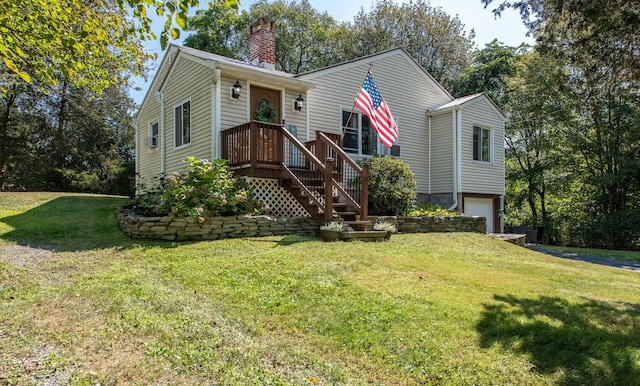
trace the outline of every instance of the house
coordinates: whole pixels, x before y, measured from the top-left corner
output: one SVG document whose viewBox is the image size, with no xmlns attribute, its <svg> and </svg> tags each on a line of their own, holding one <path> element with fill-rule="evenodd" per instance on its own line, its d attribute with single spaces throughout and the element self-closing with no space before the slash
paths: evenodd
<svg viewBox="0 0 640 386">
<path fill-rule="evenodd" d="M 269 204 L 275 216 L 316 216 L 320 222 L 336 218 L 364 221 L 367 216 L 367 169 L 353 161 L 380 155 L 397 157 L 408 163 L 415 175 L 418 200 L 455 208 L 467 215 L 486 216 L 489 232 L 500 232 L 504 192 L 504 157 L 503 142 L 505 117 L 491 100 L 483 93 L 455 99 L 401 48 L 391 50 L 303 74 L 293 75 L 275 70 L 274 21 L 263 18 L 250 26 L 250 63 L 175 45 L 168 48 L 137 114 L 136 169 L 138 177 L 147 178 L 183 168 L 182 160 L 189 156 L 201 158 L 226 158 L 236 174 L 246 176 L 260 198 Z M 366 117 L 354 105 L 354 100 L 369 69 L 398 124 L 399 135 L 393 147 L 389 150 L 380 144 Z"/>
</svg>

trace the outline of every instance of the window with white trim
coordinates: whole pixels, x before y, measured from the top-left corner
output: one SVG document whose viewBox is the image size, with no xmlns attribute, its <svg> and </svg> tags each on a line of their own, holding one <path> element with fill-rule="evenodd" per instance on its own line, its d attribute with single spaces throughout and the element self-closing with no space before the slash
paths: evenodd
<svg viewBox="0 0 640 386">
<path fill-rule="evenodd" d="M 384 155 L 388 154 L 388 150 L 379 142 L 377 133 L 371 125 L 368 117 L 364 114 L 356 112 L 351 113 L 351 111 L 343 110 L 342 115 L 343 143 L 343 150 L 348 153 L 354 154 L 360 156 L 369 156 Z M 351 118 L 349 119 L 350 114 Z"/>
<path fill-rule="evenodd" d="M 190 143 L 190 121 L 191 123 L 190 114 L 190 101 L 187 101 L 182 104 L 174 108 L 175 147 L 183 146 Z"/>
<path fill-rule="evenodd" d="M 475 126 L 473 128 L 473 160 L 483 162 L 491 162 L 491 131 L 492 130 Z"/>
<path fill-rule="evenodd" d="M 158 122 L 154 122 L 156 123 L 150 123 L 149 126 L 148 134 L 147 145 L 152 148 L 156 148 L 158 146 L 158 142 L 159 126 Z"/>
</svg>

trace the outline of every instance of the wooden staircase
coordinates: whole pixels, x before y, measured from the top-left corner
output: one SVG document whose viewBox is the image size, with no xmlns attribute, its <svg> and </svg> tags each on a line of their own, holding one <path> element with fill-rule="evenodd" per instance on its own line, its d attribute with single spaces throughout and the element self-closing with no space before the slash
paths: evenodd
<svg viewBox="0 0 640 386">
<path fill-rule="evenodd" d="M 314 178 L 282 178 L 281 183 L 305 209 L 319 224 L 323 224 L 332 221 L 342 222 L 350 231 L 359 230 L 367 230 L 371 222 L 367 220 L 361 220 L 361 216 L 359 212 L 352 207 L 349 203 L 341 200 L 341 196 L 334 191 L 330 194 L 332 212 L 328 221 L 324 211 L 327 205 L 322 205 L 326 197 L 325 193 L 324 182 L 320 177 Z"/>
<path fill-rule="evenodd" d="M 266 178 L 277 178 L 281 183 L 320 225 L 333 221 L 339 221 L 346 225 L 348 230 L 366 230 L 369 225 L 367 218 L 368 166 L 359 166 L 341 148 L 341 136 L 316 131 L 316 140 L 303 144 L 283 126 L 253 121 L 223 131 L 221 135 L 222 155 L 236 174 Z"/>
</svg>

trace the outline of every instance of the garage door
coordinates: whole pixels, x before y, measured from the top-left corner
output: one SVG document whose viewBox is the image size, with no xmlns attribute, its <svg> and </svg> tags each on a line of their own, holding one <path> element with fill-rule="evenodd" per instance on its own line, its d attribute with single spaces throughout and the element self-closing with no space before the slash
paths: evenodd
<svg viewBox="0 0 640 386">
<path fill-rule="evenodd" d="M 464 214 L 468 216 L 481 216 L 486 218 L 487 224 L 487 232 L 490 233 L 494 231 L 493 226 L 494 222 L 493 205 L 493 199 L 479 198 L 464 198 Z"/>
</svg>

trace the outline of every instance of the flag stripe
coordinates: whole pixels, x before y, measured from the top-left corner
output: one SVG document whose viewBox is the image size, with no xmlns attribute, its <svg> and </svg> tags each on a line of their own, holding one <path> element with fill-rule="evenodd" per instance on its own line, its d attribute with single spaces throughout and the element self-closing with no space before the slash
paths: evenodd
<svg viewBox="0 0 640 386">
<path fill-rule="evenodd" d="M 361 89 L 356 99 L 355 104 L 368 116 L 371 123 L 378 134 L 380 140 L 387 148 L 391 148 L 398 135 L 398 128 L 388 106 L 376 86 L 370 73 L 368 73 Z"/>
</svg>

